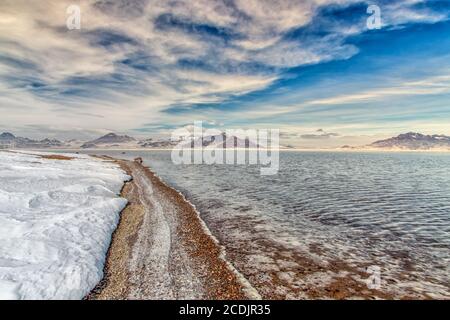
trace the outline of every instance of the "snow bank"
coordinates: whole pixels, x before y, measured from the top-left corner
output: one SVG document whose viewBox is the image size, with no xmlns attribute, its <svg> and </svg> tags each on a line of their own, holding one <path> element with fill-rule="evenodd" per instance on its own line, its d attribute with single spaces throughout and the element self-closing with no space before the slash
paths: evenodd
<svg viewBox="0 0 450 320">
<path fill-rule="evenodd" d="M 128 202 L 118 196 L 124 182 L 130 178 L 115 164 L 83 155 L 70 155 L 74 160 L 53 160 L 40 158 L 36 152 L 32 154 L 0 152 L 0 299 L 81 299 L 102 279 L 104 262 L 112 234 L 118 223 L 120 212 Z"/>
</svg>

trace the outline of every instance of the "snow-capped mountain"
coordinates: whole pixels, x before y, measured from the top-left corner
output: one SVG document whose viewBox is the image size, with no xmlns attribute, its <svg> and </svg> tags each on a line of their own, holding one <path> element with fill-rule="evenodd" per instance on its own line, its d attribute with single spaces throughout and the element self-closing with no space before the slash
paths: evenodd
<svg viewBox="0 0 450 320">
<path fill-rule="evenodd" d="M 142 140 L 138 142 L 138 147 L 143 148 L 168 148 L 176 146 L 176 144 L 179 142 L 169 140 L 159 139 L 154 140 L 156 139 L 149 138 L 149 139 Z"/>
<path fill-rule="evenodd" d="M 5 132 L 0 135 L 0 148 L 28 148 L 32 149 L 39 148 L 59 148 L 64 147 L 64 143 L 58 140 L 54 139 L 48 139 L 48 138 L 41 140 L 33 140 L 28 138 L 18 137 L 9 132 Z"/>
<path fill-rule="evenodd" d="M 187 141 L 185 147 L 189 147 L 195 148 L 201 146 L 207 148 L 219 148 L 217 149 L 226 148 L 257 148 L 260 146 L 255 142 L 251 141 L 248 137 L 242 138 L 232 135 L 227 135 L 224 131 L 223 133 L 215 135 L 210 136 L 206 136 L 202 138 L 194 139 Z"/>
<path fill-rule="evenodd" d="M 90 149 L 88 148 L 113 147 L 123 147 L 131 145 L 135 146 L 137 143 L 136 139 L 126 135 L 118 135 L 114 133 L 109 133 L 97 139 L 90 141 L 87 142 L 81 145 L 81 148 L 85 148 Z"/>
<path fill-rule="evenodd" d="M 410 132 L 409 133 L 401 134 L 399 136 L 391 138 L 384 140 L 377 141 L 369 145 L 370 148 L 391 149 L 418 150 L 446 149 L 450 149 L 450 137 L 443 135 L 426 135 L 418 133 Z"/>
</svg>

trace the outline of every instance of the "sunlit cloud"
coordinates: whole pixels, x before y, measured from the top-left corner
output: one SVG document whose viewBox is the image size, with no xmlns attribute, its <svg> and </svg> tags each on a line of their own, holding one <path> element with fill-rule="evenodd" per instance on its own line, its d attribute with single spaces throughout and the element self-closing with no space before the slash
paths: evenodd
<svg viewBox="0 0 450 320">
<path fill-rule="evenodd" d="M 450 72 L 447 74 L 430 78 L 426 78 L 418 81 L 407 82 L 399 84 L 395 88 L 389 87 L 347 95 L 344 95 L 311 101 L 306 104 L 319 105 L 331 105 L 348 104 L 366 102 L 382 99 L 387 99 L 398 96 L 432 95 L 446 93 L 450 93 Z"/>
<path fill-rule="evenodd" d="M 359 44 L 349 42 L 349 38 L 365 33 L 366 8 L 370 2 L 351 0 L 308 0 L 304 1 L 240 0 L 229 1 L 209 0 L 190 1 L 124 0 L 35 1 L 19 0 L 3 0 L 0 4 L 0 109 L 2 113 L 2 124 L 7 123 L 10 128 L 30 134 L 43 134 L 48 127 L 48 134 L 56 134 L 61 128 L 78 136 L 84 130 L 92 135 L 109 129 L 121 132 L 134 132 L 169 124 L 173 126 L 186 124 L 186 116 L 193 120 L 208 120 L 228 117 L 225 122 L 246 119 L 250 121 L 271 117 L 274 125 L 284 125 L 278 117 L 291 113 L 297 106 L 269 103 L 263 99 L 248 109 L 243 103 L 237 110 L 228 108 L 231 101 L 259 95 L 296 73 L 296 68 L 352 59 L 360 53 Z M 448 79 L 422 79 L 415 83 L 404 83 L 390 88 L 316 97 L 300 104 L 325 105 L 362 102 L 393 96 L 439 94 L 445 93 Z M 383 27 L 395 29 L 411 23 L 435 23 L 447 20 L 448 14 L 423 5 L 425 1 L 379 1 L 383 11 Z M 81 30 L 67 30 L 66 25 L 66 8 L 72 4 L 79 5 L 82 13 Z M 172 111 L 178 108 L 185 110 L 183 116 Z"/>
</svg>

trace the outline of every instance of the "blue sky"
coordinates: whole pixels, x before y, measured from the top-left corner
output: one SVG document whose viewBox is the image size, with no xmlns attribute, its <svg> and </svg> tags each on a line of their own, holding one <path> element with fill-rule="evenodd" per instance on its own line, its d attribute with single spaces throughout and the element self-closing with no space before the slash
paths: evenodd
<svg viewBox="0 0 450 320">
<path fill-rule="evenodd" d="M 284 1 L 262 0 L 205 0 L 187 1 L 117 0 L 43 1 L 2 0 L 0 8 L 0 130 L 33 137 L 88 138 L 111 131 L 140 136 L 169 134 L 171 130 L 203 119 L 207 127 L 228 128 L 277 128 L 281 130 L 284 144 L 326 147 L 347 144 L 363 144 L 407 131 L 450 134 L 450 2 L 413 0 L 393 1 L 322 0 Z M 66 9 L 72 3 L 81 7 L 81 30 L 67 30 L 66 25 Z M 381 30 L 367 29 L 367 7 L 376 4 L 381 10 Z"/>
</svg>

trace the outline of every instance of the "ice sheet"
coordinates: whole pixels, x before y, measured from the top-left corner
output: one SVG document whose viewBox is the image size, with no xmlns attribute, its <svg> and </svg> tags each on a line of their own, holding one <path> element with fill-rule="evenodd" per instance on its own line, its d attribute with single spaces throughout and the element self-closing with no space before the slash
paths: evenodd
<svg viewBox="0 0 450 320">
<path fill-rule="evenodd" d="M 118 195 L 124 183 L 129 177 L 116 164 L 83 155 L 69 155 L 76 158 L 69 160 L 54 160 L 41 158 L 38 154 L 22 153 L 0 152 L 0 299 L 81 299 L 102 279 L 104 262 L 111 238 L 119 220 L 119 214 L 128 202 Z"/>
</svg>

